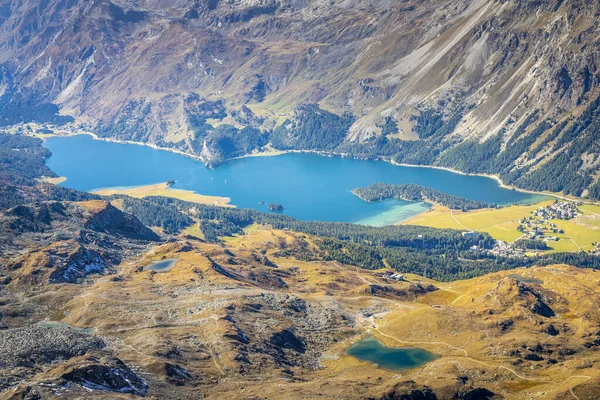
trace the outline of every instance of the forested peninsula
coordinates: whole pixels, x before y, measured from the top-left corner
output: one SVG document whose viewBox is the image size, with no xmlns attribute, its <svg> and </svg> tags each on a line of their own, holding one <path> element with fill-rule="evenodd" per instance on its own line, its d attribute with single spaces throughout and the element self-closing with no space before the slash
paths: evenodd
<svg viewBox="0 0 600 400">
<path fill-rule="evenodd" d="M 496 205 L 484 202 L 468 199 L 443 192 L 435 189 L 429 188 L 414 184 L 408 184 L 398 185 L 382 183 L 376 183 L 367 187 L 353 189 L 351 192 L 364 201 L 371 202 L 380 201 L 392 198 L 408 201 L 418 201 L 445 206 L 451 209 L 465 211 L 485 208 L 496 207 Z"/>
</svg>

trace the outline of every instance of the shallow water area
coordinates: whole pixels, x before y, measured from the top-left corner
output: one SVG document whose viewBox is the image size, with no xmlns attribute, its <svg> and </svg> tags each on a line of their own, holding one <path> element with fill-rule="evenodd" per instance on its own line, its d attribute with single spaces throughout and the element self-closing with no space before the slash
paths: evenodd
<svg viewBox="0 0 600 400">
<path fill-rule="evenodd" d="M 526 283 L 531 284 L 540 285 L 544 283 L 543 281 L 535 278 L 531 278 L 520 276 L 522 275 L 514 274 L 510 274 L 512 275 L 508 275 L 508 277 L 516 280 L 522 283 Z"/>
<path fill-rule="evenodd" d="M 59 321 L 55 321 L 45 320 L 47 321 L 42 321 L 37 323 L 37 325 L 48 328 L 56 329 L 60 328 L 64 328 L 71 329 L 84 334 L 92 334 L 95 328 L 79 328 Z"/>
<path fill-rule="evenodd" d="M 162 272 L 166 272 L 172 270 L 176 265 L 177 260 L 175 259 L 167 259 L 165 260 L 157 261 L 153 263 L 148 266 L 144 267 L 144 270 L 149 271 Z"/>
</svg>

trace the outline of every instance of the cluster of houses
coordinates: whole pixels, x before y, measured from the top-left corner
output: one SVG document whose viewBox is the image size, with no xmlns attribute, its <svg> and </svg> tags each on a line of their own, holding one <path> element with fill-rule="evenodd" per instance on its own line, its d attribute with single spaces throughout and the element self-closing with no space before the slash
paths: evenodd
<svg viewBox="0 0 600 400">
<path fill-rule="evenodd" d="M 536 210 L 531 212 L 532 215 L 520 221 L 521 225 L 517 229 L 532 239 L 541 238 L 546 241 L 559 241 L 558 237 L 551 234 L 561 234 L 565 232 L 551 220 L 568 220 L 576 217 L 580 214 L 578 207 L 581 203 L 565 201 L 558 201 L 546 207 L 541 207 Z"/>
<path fill-rule="evenodd" d="M 576 217 L 579 213 L 578 207 L 583 203 L 579 203 L 567 201 L 557 201 L 552 204 L 546 207 L 541 207 L 537 210 L 533 212 L 534 216 L 539 217 L 546 221 L 554 219 L 564 220 L 568 220 Z"/>
<path fill-rule="evenodd" d="M 525 257 L 525 251 L 521 248 L 516 246 L 512 243 L 508 243 L 503 241 L 498 240 L 493 248 L 489 252 L 489 253 L 499 257 L 514 258 L 521 258 Z"/>
</svg>

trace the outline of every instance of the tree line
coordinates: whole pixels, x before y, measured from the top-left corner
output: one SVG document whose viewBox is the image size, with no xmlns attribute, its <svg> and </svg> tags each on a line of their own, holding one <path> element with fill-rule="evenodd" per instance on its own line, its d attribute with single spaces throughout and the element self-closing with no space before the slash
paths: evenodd
<svg viewBox="0 0 600 400">
<path fill-rule="evenodd" d="M 17 184 L 30 186 L 37 184 L 37 179 L 43 176 L 50 177 L 56 177 L 56 174 L 45 165 L 45 160 L 51 155 L 50 151 L 42 146 L 42 140 L 33 137 L 17 134 L 0 133 L 0 182 L 13 184 Z"/>
</svg>

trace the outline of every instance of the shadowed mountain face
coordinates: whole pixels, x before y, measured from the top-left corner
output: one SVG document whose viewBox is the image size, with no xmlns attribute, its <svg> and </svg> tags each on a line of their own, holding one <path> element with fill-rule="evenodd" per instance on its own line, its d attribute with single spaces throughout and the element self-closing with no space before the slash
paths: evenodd
<svg viewBox="0 0 600 400">
<path fill-rule="evenodd" d="M 2 126 L 30 120 L 63 124 L 72 121 L 104 137 L 150 143 L 196 155 L 212 165 L 272 144 L 275 148 L 321 150 L 367 157 L 383 156 L 400 162 L 446 166 L 469 172 L 498 174 L 507 182 L 530 189 L 551 190 L 600 198 L 600 187 L 594 182 L 599 163 L 597 159 L 598 89 L 598 3 L 580 0 L 501 1 L 485 0 L 399 1 L 245 0 L 61 0 L 13 2 L 2 0 L 0 4 L 0 64 L 3 111 L 0 116 Z"/>
</svg>

